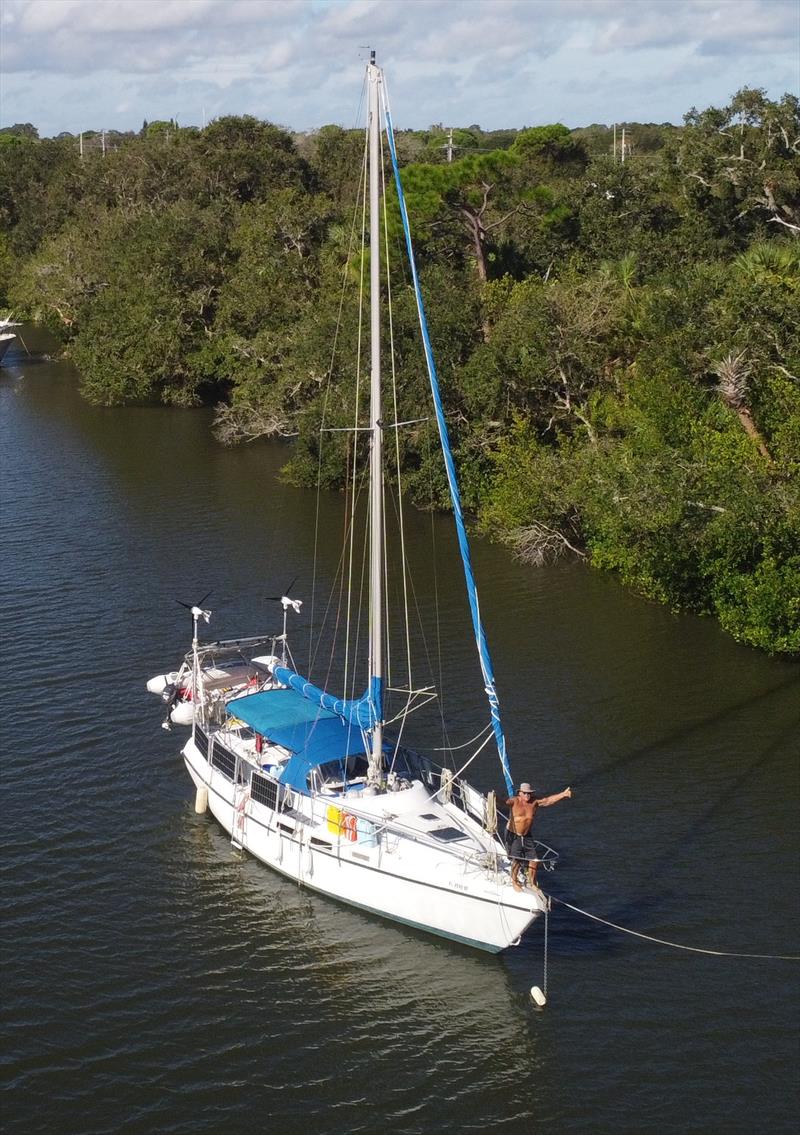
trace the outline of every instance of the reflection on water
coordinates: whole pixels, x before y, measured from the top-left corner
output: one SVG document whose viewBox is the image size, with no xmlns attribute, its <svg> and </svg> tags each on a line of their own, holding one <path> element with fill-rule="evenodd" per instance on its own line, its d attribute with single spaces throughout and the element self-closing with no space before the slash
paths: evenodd
<svg viewBox="0 0 800 1135">
<path fill-rule="evenodd" d="M 270 1105 L 273 1120 L 291 1124 L 301 1096 L 316 1128 L 325 1129 L 325 1112 L 344 1086 L 346 1099 L 338 1101 L 344 1129 L 369 1131 L 375 1119 L 361 1111 L 379 1090 L 396 1121 L 412 1123 L 415 1113 L 430 1118 L 440 1106 L 457 1100 L 460 1114 L 482 1114 L 495 1105 L 500 1126 L 533 1114 L 531 1102 L 521 1097 L 518 1085 L 547 1076 L 524 993 L 514 989 L 508 972 L 497 960 L 370 918 L 297 887 L 244 856 L 233 855 L 227 838 L 210 819 L 184 811 L 178 851 L 165 847 L 164 873 L 169 874 L 180 940 L 195 936 L 188 928 L 198 926 L 215 942 L 213 954 L 199 958 L 192 952 L 193 984 L 201 1002 L 233 992 L 247 1003 L 248 1017 L 241 1043 L 256 1043 L 278 1097 Z M 213 1024 L 219 1052 L 234 1044 L 243 1019 L 238 1013 L 233 1028 L 223 1013 Z M 189 942 L 175 942 L 180 953 Z"/>
</svg>

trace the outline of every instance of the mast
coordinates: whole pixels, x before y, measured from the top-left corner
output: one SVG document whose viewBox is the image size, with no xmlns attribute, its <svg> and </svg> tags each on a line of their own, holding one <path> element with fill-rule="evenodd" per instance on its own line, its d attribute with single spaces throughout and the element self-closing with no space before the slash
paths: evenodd
<svg viewBox="0 0 800 1135">
<path fill-rule="evenodd" d="M 379 780 L 382 769 L 383 722 L 382 717 L 383 653 L 383 446 L 381 412 L 380 305 L 380 218 L 379 214 L 380 182 L 379 156 L 380 103 L 379 94 L 380 72 L 375 63 L 375 52 L 371 51 L 368 69 L 369 99 L 369 180 L 370 212 L 370 322 L 371 356 L 370 411 L 370 618 L 369 695 L 375 709 L 375 723 L 372 731 L 369 780 Z"/>
</svg>

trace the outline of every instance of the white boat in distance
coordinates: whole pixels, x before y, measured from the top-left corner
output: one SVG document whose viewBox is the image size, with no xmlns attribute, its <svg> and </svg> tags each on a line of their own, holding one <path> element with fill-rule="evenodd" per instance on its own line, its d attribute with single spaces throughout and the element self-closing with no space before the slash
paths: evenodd
<svg viewBox="0 0 800 1135">
<path fill-rule="evenodd" d="M 0 319 L 0 361 L 1 363 L 7 351 L 17 336 L 10 328 L 21 326 L 21 323 L 13 321 L 11 316 Z"/>
<path fill-rule="evenodd" d="M 509 796 L 513 791 L 492 668 L 481 622 L 461 504 L 412 249 L 384 79 L 373 55 L 367 68 L 371 366 L 369 425 L 353 427 L 369 432 L 369 644 L 365 691 L 361 697 L 340 697 L 314 686 L 289 665 L 286 612 L 300 603 L 284 595 L 283 632 L 273 637 L 200 644 L 197 627 L 211 616 L 201 603 L 192 607 L 193 645 L 178 671 L 151 680 L 147 687 L 168 701 L 168 720 L 191 723 L 191 735 L 181 753 L 197 791 L 196 810 L 209 810 L 231 837 L 232 844 L 306 887 L 369 912 L 495 953 L 517 944 L 529 925 L 547 909 L 547 900 L 536 887 L 514 888 L 506 847 L 499 833 L 494 793 L 482 794 L 453 772 L 401 744 L 402 727 L 387 728 L 385 708 L 383 434 L 390 426 L 382 419 L 380 320 L 380 123 L 383 112 L 438 428 L 450 489 L 488 709 L 486 726 L 473 757 L 494 738 Z M 536 858 L 550 868 L 558 856 L 539 843 Z M 405 712 L 431 692 L 410 690 Z"/>
</svg>

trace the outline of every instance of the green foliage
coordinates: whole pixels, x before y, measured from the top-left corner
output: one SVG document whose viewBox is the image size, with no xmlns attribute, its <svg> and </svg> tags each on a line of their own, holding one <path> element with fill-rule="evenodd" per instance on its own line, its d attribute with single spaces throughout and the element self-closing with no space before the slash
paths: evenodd
<svg viewBox="0 0 800 1135">
<path fill-rule="evenodd" d="M 345 130 L 335 125 L 328 125 L 323 127 L 312 136 L 310 163 L 318 188 L 341 207 L 355 201 L 362 177 L 363 159 L 365 144 L 364 132 L 360 130 Z"/>
<path fill-rule="evenodd" d="M 511 147 L 511 152 L 529 167 L 528 172 L 530 179 L 534 169 L 538 178 L 546 177 L 552 182 L 566 176 L 577 176 L 585 170 L 588 160 L 586 149 L 581 139 L 575 136 L 562 124 L 551 124 L 521 131 Z"/>
<path fill-rule="evenodd" d="M 227 245 L 227 228 L 222 211 L 177 204 L 157 214 L 112 221 L 113 235 L 101 265 L 102 285 L 81 315 L 81 325 L 72 348 L 88 399 L 106 404 L 159 399 L 175 405 L 192 405 L 199 401 L 205 376 L 203 365 L 207 332 L 212 324 Z M 138 280 L 134 298 L 126 290 L 131 278 Z"/>
<path fill-rule="evenodd" d="M 474 124 L 452 130 L 453 161 L 447 161 L 450 130 L 402 131 L 397 143 L 433 344 L 465 501 L 483 529 L 537 563 L 570 549 L 669 607 L 712 615 L 738 640 L 769 652 L 800 653 L 800 105 L 792 94 L 773 102 L 762 91 L 744 88 L 725 107 L 689 112 L 684 126 L 626 123 L 626 162 L 612 155 L 612 129 L 597 124 L 571 132 L 560 124 L 489 132 Z M 226 116 L 200 130 L 147 121 L 137 136 L 85 136 L 82 161 L 77 138 L 40 139 L 30 123 L 0 131 L 0 303 L 47 323 L 61 335 L 79 367 L 84 394 L 95 402 L 215 403 L 217 435 L 229 443 L 276 435 L 294 438 L 286 475 L 298 483 L 342 487 L 354 456 L 367 450 L 364 422 L 369 357 L 357 302 L 369 276 L 369 249 L 352 233 L 363 195 L 363 133 L 332 126 L 298 137 L 250 116 Z M 419 345 L 415 304 L 407 273 L 393 261 L 402 242 L 397 205 L 390 190 L 387 221 L 393 265 L 380 286 L 392 291 L 397 420 L 408 422 L 387 445 L 391 473 L 420 508 L 447 508 L 447 492 Z"/>
<path fill-rule="evenodd" d="M 510 184 L 510 171 L 518 162 L 516 156 L 507 151 L 497 150 L 483 154 L 471 154 L 449 164 L 413 164 L 406 167 L 403 176 L 404 191 L 412 231 L 422 250 L 439 257 L 456 258 L 460 266 L 472 262 L 481 281 L 485 282 L 489 276 L 496 230 L 507 220 L 503 209 L 504 191 Z M 399 213 L 395 205 L 392 211 L 392 226 L 395 233 L 399 232 Z M 519 202 L 511 211 L 520 207 Z"/>
<path fill-rule="evenodd" d="M 73 140 L 46 139 L 38 141 L 25 136 L 3 135 L 10 142 L 0 146 L 0 227 L 7 233 L 12 250 L 21 257 L 32 253 L 44 237 L 56 233 L 74 209 L 74 200 L 69 191 L 75 177 L 78 157 Z"/>
<path fill-rule="evenodd" d="M 731 572 L 715 584 L 715 609 L 723 628 L 740 641 L 771 652 L 800 653 L 800 555 L 774 555 L 768 550 L 753 572 Z"/>
<path fill-rule="evenodd" d="M 536 523 L 575 535 L 576 509 L 574 471 L 570 463 L 570 447 L 557 448 L 540 440 L 524 416 L 517 416 L 513 422 L 510 433 L 500 439 L 492 457 L 492 478 L 485 491 L 481 509 L 481 519 L 484 530 L 501 538 Z"/>
<path fill-rule="evenodd" d="M 166 139 L 170 133 L 175 133 L 178 129 L 178 125 L 171 119 L 169 120 L 158 120 L 144 123 L 140 134 L 152 138 L 161 137 Z"/>
<path fill-rule="evenodd" d="M 15 273 L 15 260 L 11 250 L 8 236 L 0 230 L 0 307 L 6 307 L 9 302 L 8 295 L 11 283 Z"/>
<path fill-rule="evenodd" d="M 37 128 L 30 123 L 18 124 L 7 127 L 0 128 L 0 143 L 6 143 L 11 139 L 26 140 L 38 140 L 39 136 Z"/>
<path fill-rule="evenodd" d="M 710 108 L 700 113 L 694 109 L 685 116 L 686 128 L 669 148 L 673 179 L 684 200 L 684 207 L 705 214 L 718 234 L 729 233 L 739 241 L 752 237 L 765 222 L 798 233 L 800 222 L 800 172 L 796 141 L 800 133 L 800 99 L 788 93 L 778 102 L 769 101 L 762 90 L 743 87 L 725 108 Z"/>
</svg>

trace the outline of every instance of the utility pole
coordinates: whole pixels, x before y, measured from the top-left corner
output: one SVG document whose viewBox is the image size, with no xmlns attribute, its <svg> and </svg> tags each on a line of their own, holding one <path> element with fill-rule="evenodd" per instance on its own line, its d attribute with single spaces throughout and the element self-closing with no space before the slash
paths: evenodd
<svg viewBox="0 0 800 1135">
<path fill-rule="evenodd" d="M 626 142 L 625 137 L 626 131 L 623 125 L 622 132 L 621 159 L 621 160 L 624 165 L 626 153 Z"/>
<path fill-rule="evenodd" d="M 449 127 L 448 131 L 447 154 L 447 160 L 448 164 L 451 164 L 453 159 L 453 129 Z"/>
<path fill-rule="evenodd" d="M 79 135 L 79 152 L 80 160 L 83 161 L 84 155 L 83 132 L 81 131 Z"/>
<path fill-rule="evenodd" d="M 103 158 L 106 153 L 106 143 L 105 138 L 106 132 L 104 128 L 101 132 L 101 147 Z"/>
</svg>

